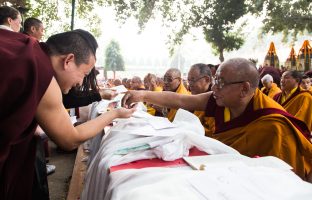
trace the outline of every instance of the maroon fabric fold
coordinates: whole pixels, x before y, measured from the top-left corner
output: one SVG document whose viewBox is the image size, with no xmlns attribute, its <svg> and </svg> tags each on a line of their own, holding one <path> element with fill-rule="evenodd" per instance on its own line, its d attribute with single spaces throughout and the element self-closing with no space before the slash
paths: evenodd
<svg viewBox="0 0 312 200">
<path fill-rule="evenodd" d="M 0 29 L 0 106 L 0 200 L 15 199 L 31 199 L 33 179 L 35 152 L 35 141 L 33 135 L 37 125 L 35 118 L 37 107 L 41 99 L 50 83 L 54 73 L 49 56 L 41 50 L 39 42 L 23 34 Z"/>
<path fill-rule="evenodd" d="M 273 99 L 284 107 L 288 102 L 299 94 L 306 92 L 310 93 L 310 91 L 301 90 L 300 87 L 301 86 L 298 86 L 295 92 L 288 98 L 287 99 L 285 102 L 281 103 L 282 92 L 279 93 L 274 96 Z"/>
<path fill-rule="evenodd" d="M 224 107 L 221 107 L 217 106 L 215 99 L 211 96 L 207 104 L 206 115 L 211 117 L 215 117 L 215 121 L 216 125 L 215 134 L 216 134 L 232 129 L 245 126 L 251 122 L 263 116 L 271 114 L 278 114 L 282 115 L 292 122 L 293 125 L 308 139 L 311 137 L 310 132 L 308 128 L 304 122 L 296 118 L 290 114 L 282 110 L 274 108 L 266 108 L 255 110 L 253 110 L 253 97 L 247 106 L 243 114 L 238 117 L 231 120 L 227 122 L 224 122 Z"/>
</svg>

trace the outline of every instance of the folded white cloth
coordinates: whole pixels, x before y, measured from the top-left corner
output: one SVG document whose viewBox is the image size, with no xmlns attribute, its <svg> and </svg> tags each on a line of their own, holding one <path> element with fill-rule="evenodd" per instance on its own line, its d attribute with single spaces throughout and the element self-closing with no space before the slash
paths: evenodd
<svg viewBox="0 0 312 200">
<path fill-rule="evenodd" d="M 93 200 L 104 199 L 105 195 L 107 199 L 111 199 L 106 194 L 109 181 L 108 174 L 108 170 L 110 167 L 138 160 L 155 158 L 157 157 L 166 160 L 174 160 L 188 155 L 189 149 L 195 146 L 200 150 L 204 151 L 210 154 L 233 153 L 238 154 L 237 151 L 216 140 L 204 136 L 204 129 L 196 116 L 186 111 L 179 109 L 174 122 L 175 126 L 168 126 L 168 130 L 165 126 L 161 129 L 154 129 L 155 133 L 154 135 L 145 136 L 144 133 L 134 134 L 136 129 L 141 131 L 143 127 L 152 127 L 150 117 L 144 118 L 133 118 L 120 120 L 115 126 L 113 126 L 102 141 L 99 149 L 95 157 L 92 161 L 88 169 L 83 192 L 81 198 L 83 200 Z M 157 133 L 160 133 L 169 130 L 174 133 L 169 136 L 157 136 Z M 132 135 L 128 133 L 132 131 Z"/>
</svg>

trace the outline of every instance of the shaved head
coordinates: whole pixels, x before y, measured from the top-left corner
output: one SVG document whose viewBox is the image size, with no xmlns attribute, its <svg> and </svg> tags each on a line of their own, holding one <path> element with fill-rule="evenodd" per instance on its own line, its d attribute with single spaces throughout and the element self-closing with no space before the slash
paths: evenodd
<svg viewBox="0 0 312 200">
<path fill-rule="evenodd" d="M 151 82 L 152 81 L 155 81 L 156 83 L 157 79 L 157 78 L 155 74 L 150 74 L 149 78 Z"/>
<path fill-rule="evenodd" d="M 131 89 L 135 90 L 139 90 L 141 87 L 142 89 L 143 83 L 140 77 L 136 76 L 135 76 L 131 79 L 131 83 L 130 85 Z"/>
<path fill-rule="evenodd" d="M 182 79 L 181 77 L 181 73 L 179 69 L 175 68 L 171 68 L 167 70 L 164 76 L 164 90 L 167 91 L 171 91 L 175 92 L 181 83 Z"/>
<path fill-rule="evenodd" d="M 204 76 L 208 76 L 210 77 L 212 76 L 210 68 L 209 69 L 208 65 L 202 63 L 198 63 L 193 65 L 192 65 L 190 69 L 190 71 L 193 70 L 198 70 L 200 75 Z"/>
<path fill-rule="evenodd" d="M 171 68 L 167 70 L 166 74 L 171 75 L 173 77 L 180 77 L 181 79 L 181 73 L 179 69 L 175 68 Z"/>
<path fill-rule="evenodd" d="M 249 82 L 252 88 L 255 89 L 258 87 L 259 81 L 259 74 L 254 64 L 250 61 L 246 59 L 242 58 L 234 58 L 228 60 L 224 62 L 219 66 L 218 71 L 230 71 L 232 75 L 231 80 L 232 81 L 237 81 L 239 80 Z"/>
<path fill-rule="evenodd" d="M 141 78 L 137 76 L 133 76 L 132 81 L 133 82 L 135 82 L 142 83 L 142 82 Z"/>
</svg>

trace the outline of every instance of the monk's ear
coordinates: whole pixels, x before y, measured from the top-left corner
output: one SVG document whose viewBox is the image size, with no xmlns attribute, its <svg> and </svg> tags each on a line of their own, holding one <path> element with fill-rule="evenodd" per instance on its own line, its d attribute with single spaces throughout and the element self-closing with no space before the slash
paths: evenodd
<svg viewBox="0 0 312 200">
<path fill-rule="evenodd" d="M 207 83 L 211 83 L 211 78 L 212 77 L 206 76 L 204 77 Z"/>
<path fill-rule="evenodd" d="M 71 70 L 73 66 L 74 68 L 75 64 L 75 58 L 74 54 L 71 53 L 64 56 L 64 69 L 67 70 Z"/>
<path fill-rule="evenodd" d="M 242 85 L 241 93 L 241 97 L 244 97 L 248 95 L 251 89 L 251 86 L 249 82 L 243 82 Z"/>
<path fill-rule="evenodd" d="M 7 19 L 7 23 L 10 24 L 13 22 L 13 19 L 9 17 Z"/>
<path fill-rule="evenodd" d="M 150 82 L 152 84 L 156 84 L 156 81 L 153 79 L 151 79 Z"/>
<path fill-rule="evenodd" d="M 35 26 L 31 26 L 31 32 L 33 33 L 37 30 Z"/>
</svg>

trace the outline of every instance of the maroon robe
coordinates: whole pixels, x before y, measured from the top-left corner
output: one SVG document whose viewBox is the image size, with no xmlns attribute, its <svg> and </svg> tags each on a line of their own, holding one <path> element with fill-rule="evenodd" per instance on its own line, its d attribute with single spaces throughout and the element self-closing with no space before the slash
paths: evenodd
<svg viewBox="0 0 312 200">
<path fill-rule="evenodd" d="M 269 97 L 265 95 L 257 89 L 254 96 L 249 103 L 243 113 L 239 116 L 224 123 L 224 108 L 217 105 L 213 96 L 208 100 L 206 112 L 207 116 L 215 117 L 216 130 L 212 137 L 235 149 L 244 155 L 252 157 L 257 156 L 274 156 L 283 160 L 294 168 L 295 173 L 305 180 L 312 171 L 312 143 L 306 138 L 304 136 L 308 137 L 310 133 L 305 123 L 295 118 L 284 110 L 282 106 Z"/>
<path fill-rule="evenodd" d="M 54 74 L 51 62 L 49 57 L 42 49 L 39 42 L 23 34 L 0 29 L 0 200 L 15 199 L 21 199 L 26 200 L 31 198 L 34 170 L 35 148 L 34 132 L 37 126 L 37 122 L 35 118 L 36 109 L 41 99 L 48 87 Z"/>
<path fill-rule="evenodd" d="M 310 132 L 308 128 L 304 122 L 296 118 L 290 114 L 283 110 L 274 107 L 270 108 L 264 108 L 256 110 L 255 111 L 253 107 L 254 97 L 250 101 L 245 110 L 240 116 L 227 122 L 224 122 L 224 111 L 225 107 L 221 107 L 217 105 L 215 98 L 211 95 L 208 101 L 205 112 L 206 116 L 213 117 L 215 118 L 215 123 L 216 127 L 215 134 L 229 130 L 235 128 L 245 126 L 251 122 L 263 116 L 271 114 L 279 114 L 283 116 L 289 120 L 308 140 L 311 138 Z"/>
</svg>

